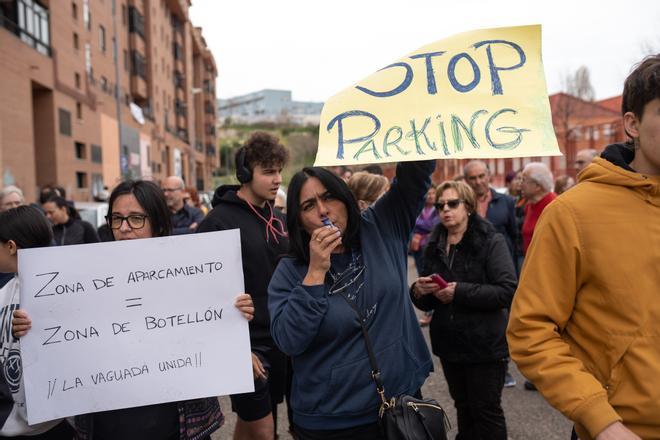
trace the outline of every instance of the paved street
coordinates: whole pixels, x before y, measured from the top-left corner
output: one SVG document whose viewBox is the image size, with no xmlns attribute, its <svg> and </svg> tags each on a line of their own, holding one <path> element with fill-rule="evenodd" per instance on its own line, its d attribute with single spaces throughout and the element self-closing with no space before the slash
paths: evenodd
<svg viewBox="0 0 660 440">
<path fill-rule="evenodd" d="M 538 392 L 528 391 L 523 388 L 524 379 L 512 363 L 511 371 L 518 383 L 515 388 L 505 388 L 503 392 L 503 405 L 507 422 L 509 438 L 513 440 L 569 440 L 571 431 L 571 424 L 558 412 L 548 405 Z M 438 358 L 434 357 L 435 370 L 426 382 L 422 391 L 424 396 L 435 398 L 447 410 L 453 427 L 456 425 L 455 411 L 447 387 Z M 213 440 L 227 440 L 232 438 L 236 415 L 232 413 L 229 398 L 223 396 L 220 400 L 226 419 L 226 424 L 213 436 Z M 286 432 L 288 425 L 286 418 L 286 408 L 283 404 L 278 407 L 278 433 L 281 439 L 291 439 L 290 435 Z M 409 259 L 409 280 L 413 280 L 415 276 L 415 271 Z M 457 430 L 453 429 L 450 433 L 450 439 L 455 436 Z M 425 336 L 428 340 L 428 329 L 424 329 Z"/>
</svg>

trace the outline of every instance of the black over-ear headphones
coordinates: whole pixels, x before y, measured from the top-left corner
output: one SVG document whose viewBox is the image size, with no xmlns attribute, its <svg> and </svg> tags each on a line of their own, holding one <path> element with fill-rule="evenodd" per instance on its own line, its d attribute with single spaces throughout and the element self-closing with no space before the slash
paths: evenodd
<svg viewBox="0 0 660 440">
<path fill-rule="evenodd" d="M 246 147 L 241 147 L 236 157 L 236 176 L 240 183 L 243 184 L 250 182 L 252 179 L 252 172 L 245 162 L 246 156 Z"/>
</svg>

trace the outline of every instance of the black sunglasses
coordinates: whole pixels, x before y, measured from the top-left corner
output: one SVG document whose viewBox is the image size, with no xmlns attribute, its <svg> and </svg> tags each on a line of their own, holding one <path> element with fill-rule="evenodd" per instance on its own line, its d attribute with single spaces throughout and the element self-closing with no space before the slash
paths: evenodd
<svg viewBox="0 0 660 440">
<path fill-rule="evenodd" d="M 464 201 L 460 199 L 451 199 L 453 200 L 448 200 L 445 202 L 440 201 L 434 204 L 435 208 L 441 211 L 445 208 L 445 204 L 451 209 L 455 209 Z"/>
</svg>

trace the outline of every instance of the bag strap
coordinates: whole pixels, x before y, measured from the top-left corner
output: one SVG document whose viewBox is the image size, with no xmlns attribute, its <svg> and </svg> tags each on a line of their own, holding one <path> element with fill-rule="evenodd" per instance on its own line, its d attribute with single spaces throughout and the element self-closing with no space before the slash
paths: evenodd
<svg viewBox="0 0 660 440">
<path fill-rule="evenodd" d="M 375 383 L 377 392 L 385 409 L 389 408 L 390 404 L 385 397 L 384 385 L 383 385 L 380 371 L 377 365 L 376 359 L 372 344 L 368 334 L 368 331 L 365 324 L 366 320 L 360 312 L 355 303 L 351 300 L 342 292 L 337 292 L 336 294 L 340 295 L 349 305 L 355 312 L 358 318 L 368 354 L 371 368 L 371 376 Z"/>
</svg>

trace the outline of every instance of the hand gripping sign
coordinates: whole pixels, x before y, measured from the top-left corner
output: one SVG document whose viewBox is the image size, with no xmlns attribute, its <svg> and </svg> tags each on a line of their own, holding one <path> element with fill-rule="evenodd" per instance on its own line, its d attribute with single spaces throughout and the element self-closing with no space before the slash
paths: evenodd
<svg viewBox="0 0 660 440">
<path fill-rule="evenodd" d="M 341 165 L 453 158 L 500 158 L 561 155 L 553 129 L 541 56 L 541 26 L 527 26 L 478 30 L 459 34 L 423 47 L 398 60 L 329 99 L 324 106 L 321 117 L 319 144 L 315 165 Z"/>
<path fill-rule="evenodd" d="M 29 424 L 85 413 L 252 391 L 253 385 L 248 323 L 233 304 L 237 295 L 244 292 L 239 230 L 106 243 L 19 250 L 19 266 L 21 305 L 32 318 L 32 329 L 21 341 L 22 358 Z"/>
</svg>

